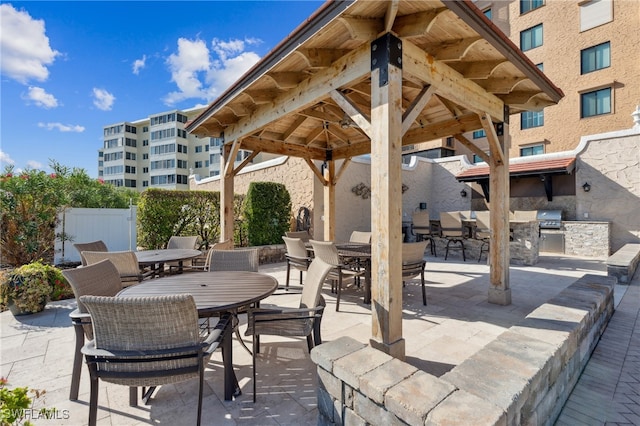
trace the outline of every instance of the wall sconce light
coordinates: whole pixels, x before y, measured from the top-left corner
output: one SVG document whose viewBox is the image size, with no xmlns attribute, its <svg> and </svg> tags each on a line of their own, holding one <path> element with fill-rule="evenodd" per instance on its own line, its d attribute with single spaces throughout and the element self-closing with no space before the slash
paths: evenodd
<svg viewBox="0 0 640 426">
<path fill-rule="evenodd" d="M 467 196 L 467 191 L 464 189 L 463 188 L 460 192 L 461 197 L 463 197 L 463 198 Z"/>
<path fill-rule="evenodd" d="M 582 187 L 584 191 L 585 192 L 589 192 L 591 188 L 591 185 L 587 182 L 585 182 L 582 186 Z"/>
</svg>

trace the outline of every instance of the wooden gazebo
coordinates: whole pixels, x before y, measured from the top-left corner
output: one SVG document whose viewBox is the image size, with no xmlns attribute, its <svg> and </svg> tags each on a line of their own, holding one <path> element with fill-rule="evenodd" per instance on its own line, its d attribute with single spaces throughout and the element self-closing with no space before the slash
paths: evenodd
<svg viewBox="0 0 640 426">
<path fill-rule="evenodd" d="M 372 231 L 372 330 L 371 345 L 399 358 L 404 358 L 404 340 L 402 335 L 401 222 L 401 146 L 452 136 L 486 161 L 490 168 L 491 220 L 493 231 L 490 252 L 490 277 L 489 302 L 510 305 L 508 204 L 509 190 L 508 131 L 509 115 L 527 110 L 536 110 L 557 103 L 563 95 L 535 65 L 469 1 L 356 0 L 327 2 L 215 101 L 198 117 L 187 125 L 187 131 L 205 137 L 222 137 L 221 208 L 222 240 L 232 236 L 234 177 L 257 153 L 264 152 L 304 158 L 324 187 L 324 236 L 333 240 L 335 227 L 335 185 L 353 156 L 371 153 Z M 485 129 L 490 148 L 489 155 L 462 136 L 464 132 Z M 236 167 L 234 160 L 240 148 L 254 153 Z"/>
</svg>

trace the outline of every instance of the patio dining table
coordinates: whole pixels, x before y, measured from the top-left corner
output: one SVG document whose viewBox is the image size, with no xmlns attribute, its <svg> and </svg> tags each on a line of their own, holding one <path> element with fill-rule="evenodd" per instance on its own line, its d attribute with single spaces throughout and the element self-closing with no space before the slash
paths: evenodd
<svg viewBox="0 0 640 426">
<path fill-rule="evenodd" d="M 278 284 L 277 280 L 272 276 L 260 273 L 239 271 L 219 271 L 215 272 L 197 272 L 170 276 L 147 281 L 124 289 L 119 293 L 117 297 L 128 297 L 151 296 L 179 294 L 192 294 L 200 318 L 210 318 L 224 313 L 231 312 L 240 307 L 256 304 L 276 291 Z M 223 338 L 222 350 L 224 369 L 224 378 L 225 400 L 230 400 L 241 393 L 233 367 L 233 360 L 231 338 L 230 333 Z"/>
<path fill-rule="evenodd" d="M 191 249 L 157 249 L 155 250 L 143 250 L 135 252 L 140 267 L 151 267 L 156 273 L 156 275 L 162 276 L 164 272 L 164 264 L 168 262 L 173 262 L 177 261 L 179 264 L 179 271 L 182 271 L 183 261 L 194 258 L 202 254 L 201 250 Z"/>
</svg>

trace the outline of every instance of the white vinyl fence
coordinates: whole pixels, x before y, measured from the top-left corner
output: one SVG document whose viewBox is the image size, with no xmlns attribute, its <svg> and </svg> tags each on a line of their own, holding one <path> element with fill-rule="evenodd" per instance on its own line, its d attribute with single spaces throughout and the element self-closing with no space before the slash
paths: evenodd
<svg viewBox="0 0 640 426">
<path fill-rule="evenodd" d="M 56 234 L 65 234 L 71 240 L 63 241 L 57 240 L 55 246 L 54 265 L 66 262 L 80 262 L 80 256 L 72 244 L 103 240 L 110 251 L 136 250 L 136 220 L 137 206 L 125 209 L 105 209 L 69 208 L 59 215 L 60 221 L 56 229 Z"/>
</svg>

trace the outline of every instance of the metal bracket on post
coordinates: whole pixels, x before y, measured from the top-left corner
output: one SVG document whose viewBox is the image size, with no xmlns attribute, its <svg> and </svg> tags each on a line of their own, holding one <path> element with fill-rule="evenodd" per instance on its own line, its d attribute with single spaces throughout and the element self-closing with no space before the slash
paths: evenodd
<svg viewBox="0 0 640 426">
<path fill-rule="evenodd" d="M 496 123 L 494 123 L 494 127 L 496 131 L 496 135 L 499 136 L 503 136 L 504 134 L 504 123 L 500 122 Z"/>
<path fill-rule="evenodd" d="M 387 86 L 388 82 L 388 66 L 393 65 L 402 70 L 402 40 L 387 32 L 386 34 L 375 40 L 371 44 L 371 72 L 376 69 L 380 70 L 379 87 Z"/>
</svg>

